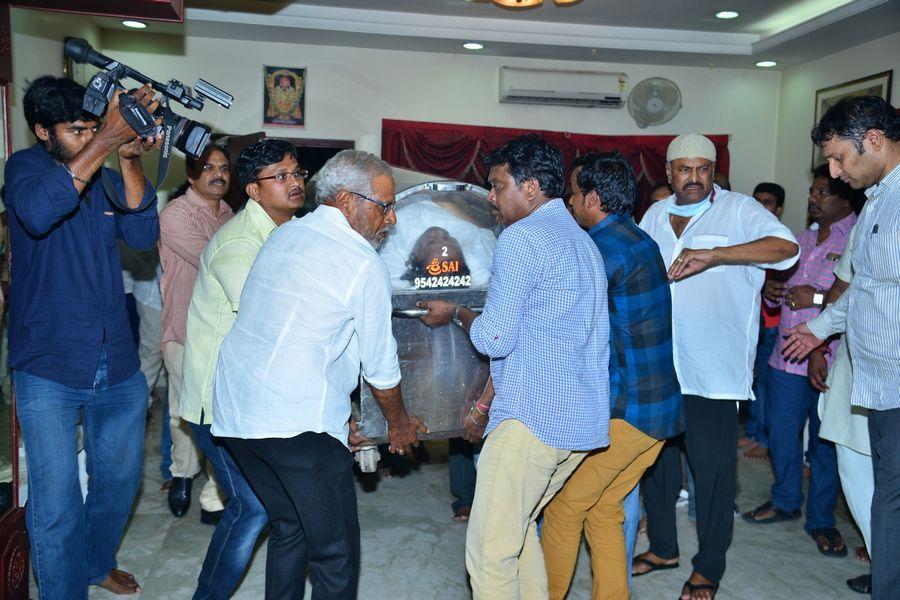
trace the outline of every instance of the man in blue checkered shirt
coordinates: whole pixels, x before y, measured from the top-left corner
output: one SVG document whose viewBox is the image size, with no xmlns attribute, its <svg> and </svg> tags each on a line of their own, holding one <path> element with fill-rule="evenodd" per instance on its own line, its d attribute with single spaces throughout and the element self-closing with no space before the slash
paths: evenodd
<svg viewBox="0 0 900 600">
<path fill-rule="evenodd" d="M 446 325 L 451 319 L 468 331 L 475 348 L 490 358 L 495 395 L 486 427 L 487 437 L 479 459 L 476 492 L 467 533 L 466 560 L 475 599 L 547 597 L 547 578 L 534 520 L 589 451 L 609 444 L 609 324 L 603 261 L 595 244 L 570 216 L 562 199 L 563 169 L 561 153 L 535 134 L 515 139 L 486 157 L 491 188 L 488 200 L 505 229 L 498 240 L 491 270 L 491 280 L 484 311 L 477 319 L 470 309 L 440 301 L 421 303 L 430 310 L 423 320 L 430 326 Z M 476 404 L 470 419 L 487 417 L 487 406 Z"/>
<path fill-rule="evenodd" d="M 610 377 L 611 397 L 610 446 L 588 456 L 545 510 L 541 542 L 546 559 L 551 600 L 561 600 L 568 591 L 578 554 L 583 529 L 590 546 L 594 579 L 592 599 L 616 599 L 628 597 L 628 560 L 622 525 L 625 516 L 622 502 L 657 458 L 665 440 L 684 430 L 682 397 L 673 362 L 670 293 L 666 270 L 657 244 L 631 220 L 636 184 L 630 164 L 619 152 L 604 154 L 589 154 L 579 159 L 572 170 L 569 204 L 576 221 L 587 230 L 603 257 L 607 277 L 610 320 Z"/>
</svg>

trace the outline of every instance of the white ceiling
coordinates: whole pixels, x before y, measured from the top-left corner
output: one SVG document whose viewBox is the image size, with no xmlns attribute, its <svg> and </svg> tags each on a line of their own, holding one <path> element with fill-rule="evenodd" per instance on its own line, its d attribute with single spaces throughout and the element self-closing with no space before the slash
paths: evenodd
<svg viewBox="0 0 900 600">
<path fill-rule="evenodd" d="M 585 0 L 574 6 L 558 7 L 548 0 L 539 9 L 507 10 L 487 2 L 459 0 L 305 0 L 299 1 L 187 0 L 184 25 L 151 24 L 147 31 L 236 39 L 294 42 L 389 49 L 461 53 L 464 41 L 479 41 L 486 46 L 479 54 L 588 61 L 756 68 L 755 61 L 772 58 L 784 69 L 900 30 L 900 0 Z M 719 10 L 737 10 L 741 17 L 726 21 L 714 17 Z M 122 28 L 115 19 L 97 19 L 103 28 Z"/>
</svg>

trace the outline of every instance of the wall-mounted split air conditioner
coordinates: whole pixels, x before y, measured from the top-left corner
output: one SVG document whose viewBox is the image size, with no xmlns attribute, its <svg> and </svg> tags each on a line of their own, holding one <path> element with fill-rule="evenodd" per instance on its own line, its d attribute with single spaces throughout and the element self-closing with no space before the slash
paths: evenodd
<svg viewBox="0 0 900 600">
<path fill-rule="evenodd" d="M 619 72 L 611 72 L 576 70 L 537 69 L 502 66 L 499 75 L 499 102 L 506 103 L 556 105 L 583 107 L 621 108 L 624 104 L 627 96 L 627 74 Z"/>
</svg>

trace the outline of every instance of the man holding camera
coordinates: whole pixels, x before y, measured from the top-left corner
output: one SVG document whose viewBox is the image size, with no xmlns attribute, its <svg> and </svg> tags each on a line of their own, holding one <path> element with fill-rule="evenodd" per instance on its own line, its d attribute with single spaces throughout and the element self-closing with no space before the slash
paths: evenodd
<svg viewBox="0 0 900 600">
<path fill-rule="evenodd" d="M 185 194 L 172 200 L 160 214 L 160 258 L 163 269 L 161 288 L 163 299 L 162 324 L 162 344 L 163 356 L 169 379 L 169 421 L 172 443 L 170 471 L 173 477 L 168 483 L 168 504 L 174 517 L 183 517 L 190 508 L 192 480 L 200 471 L 200 454 L 191 435 L 189 424 L 181 418 L 180 403 L 182 383 L 182 370 L 188 310 L 200 266 L 201 254 L 215 232 L 235 214 L 223 199 L 229 188 L 231 174 L 228 156 L 223 148 L 209 145 L 198 159 L 187 158 L 186 164 L 189 186 Z M 224 509 L 212 471 L 200 495 L 201 522 L 215 525 Z"/>
<path fill-rule="evenodd" d="M 141 590 L 133 576 L 117 569 L 115 554 L 140 482 L 147 390 L 126 311 L 117 238 L 136 248 L 151 248 L 156 243 L 159 228 L 154 189 L 144 177 L 139 157 L 158 146 L 159 138 L 139 139 L 120 114 L 118 94 L 110 102 L 104 124 L 82 110 L 85 89 L 74 81 L 47 76 L 35 80 L 25 93 L 23 105 L 27 122 L 38 143 L 11 156 L 5 171 L 12 255 L 9 350 L 19 421 L 25 443 L 29 482 L 27 521 L 33 562 L 42 600 L 88 598 L 88 585 L 99 585 L 117 594 L 134 594 Z M 86 502 L 82 499 L 78 479 L 76 426 L 81 419 L 90 477 Z M 134 92 L 134 98 L 152 112 L 157 107 L 148 85 Z M 101 167 L 112 153 L 117 153 L 122 174 Z M 101 170 L 110 190 L 101 183 Z"/>
</svg>

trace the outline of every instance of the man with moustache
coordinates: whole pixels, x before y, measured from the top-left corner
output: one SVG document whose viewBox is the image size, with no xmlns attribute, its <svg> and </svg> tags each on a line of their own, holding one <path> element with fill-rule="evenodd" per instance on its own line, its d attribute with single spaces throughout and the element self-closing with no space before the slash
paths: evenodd
<svg viewBox="0 0 900 600">
<path fill-rule="evenodd" d="M 847 550 L 841 535 L 835 527 L 834 509 L 838 494 L 838 470 L 834 444 L 819 437 L 818 393 L 809 382 L 807 361 L 786 361 L 782 355 L 785 330 L 818 314 L 825 307 L 825 297 L 835 278 L 833 267 L 845 250 L 850 233 L 857 220 L 854 210 L 859 200 L 849 185 L 828 176 L 827 167 L 823 165 L 814 171 L 807 209 L 814 224 L 798 235 L 801 254 L 796 267 L 781 289 L 768 286 L 765 298 L 767 305 L 779 307 L 781 316 L 775 348 L 768 361 L 766 423 L 768 427 L 770 455 L 775 476 L 770 500 L 743 515 L 745 521 L 756 524 L 772 523 L 800 518 L 803 501 L 803 429 L 808 418 L 810 439 L 808 453 L 810 472 L 805 529 L 816 541 L 819 551 L 828 556 L 845 556 Z M 837 341 L 829 345 L 828 364 L 832 363 Z"/>
<path fill-rule="evenodd" d="M 223 439 L 266 509 L 271 526 L 266 569 L 266 598 L 303 598 L 307 566 L 312 571 L 313 598 L 355 598 L 358 580 L 360 539 L 349 437 L 350 397 L 362 373 L 387 420 L 390 451 L 403 454 L 418 444 L 417 430 L 427 431 L 416 418 L 408 415 L 402 401 L 396 343 L 391 330 L 391 287 L 389 271 L 375 250 L 396 221 L 394 183 L 390 167 L 371 153 L 345 149 L 330 159 L 317 174 L 316 211 L 278 228 L 262 246 L 241 293 L 239 312 L 220 348 L 214 386 L 212 435 Z"/>
<path fill-rule="evenodd" d="M 865 189 L 867 201 L 860 215 L 851 251 L 854 276 L 848 289 L 818 316 L 789 330 L 784 352 L 787 359 L 800 359 L 834 334 L 845 330 L 852 358 L 853 372 L 851 404 L 868 409 L 868 422 L 875 486 L 871 512 L 872 598 L 877 599 L 895 598 L 900 586 L 900 420 L 900 271 L 900 123 L 895 108 L 878 96 L 843 99 L 828 110 L 812 132 L 812 141 L 821 147 L 832 176 L 841 179 L 855 189 Z"/>
<path fill-rule="evenodd" d="M 72 80 L 47 76 L 34 80 L 23 97 L 24 115 L 38 143 L 9 157 L 5 177 L 12 260 L 10 291 L 9 363 L 15 388 L 18 417 L 26 448 L 29 492 L 27 522 L 33 564 L 41 597 L 45 600 L 88 600 L 88 585 L 98 585 L 116 594 L 134 594 L 142 591 L 132 575 L 117 569 L 116 552 L 139 486 L 148 392 L 127 316 L 117 238 L 138 249 L 152 248 L 159 234 L 155 191 L 143 174 L 140 157 L 158 144 L 158 139 L 139 140 L 120 114 L 118 94 L 110 102 L 103 125 L 82 110 L 85 89 Z M 78 476 L 76 427 L 81 419 L 90 476 L 86 501 L 82 498 Z M 147 85 L 133 94 L 149 111 L 157 108 Z M 118 154 L 121 175 L 102 166 L 106 158 Z M 101 181 L 101 174 L 110 182 L 110 196 Z"/>
<path fill-rule="evenodd" d="M 466 421 L 484 429 L 486 438 L 479 460 L 475 496 L 466 539 L 466 561 L 475 600 L 548 597 L 548 583 L 536 522 L 539 515 L 590 450 L 609 446 L 609 319 L 604 261 L 596 245 L 570 216 L 560 195 L 564 189 L 562 153 L 535 134 L 528 134 L 510 142 L 486 156 L 491 188 L 488 199 L 499 221 L 506 226 L 494 252 L 487 301 L 479 317 L 470 308 L 439 300 L 420 303 L 430 310 L 421 320 L 433 328 L 453 322 L 468 332 L 475 349 L 490 357 L 494 396 L 477 401 Z"/>
<path fill-rule="evenodd" d="M 169 202 L 160 215 L 160 257 L 163 273 L 160 284 L 163 300 L 162 325 L 162 349 L 169 380 L 169 422 L 172 444 L 168 503 L 173 516 L 182 517 L 188 511 L 191 500 L 192 479 L 200 472 L 200 455 L 192 437 L 189 425 L 180 417 L 180 403 L 186 320 L 196 278 L 199 271 L 201 254 L 214 233 L 233 216 L 233 212 L 223 199 L 228 190 L 231 175 L 228 156 L 225 148 L 209 145 L 199 159 L 186 158 L 186 168 L 190 185 L 183 195 Z M 216 524 L 224 508 L 213 474 L 209 471 L 209 478 L 200 495 L 201 521 L 207 524 Z"/>
<path fill-rule="evenodd" d="M 196 445 L 213 465 L 219 486 L 226 498 L 225 509 L 210 541 L 194 596 L 194 600 L 205 600 L 231 597 L 244 572 L 258 536 L 267 521 L 265 510 L 231 455 L 220 440 L 211 435 L 214 374 L 220 345 L 239 309 L 241 292 L 250 269 L 261 247 L 275 229 L 293 218 L 294 213 L 304 204 L 306 171 L 299 166 L 294 145 L 282 140 L 263 139 L 242 150 L 236 166 L 238 181 L 248 199 L 244 208 L 216 232 L 204 250 L 187 317 L 180 410 L 181 418 L 190 424 Z"/>
<path fill-rule="evenodd" d="M 759 327 L 760 295 L 766 268 L 785 269 L 796 263 L 799 248 L 791 232 L 752 198 L 714 186 L 716 151 L 710 139 L 696 133 L 678 136 L 668 147 L 666 172 L 674 194 L 669 200 L 651 205 L 639 225 L 658 243 L 671 283 L 675 367 L 683 395 L 685 418 L 684 446 L 695 478 L 699 550 L 693 559 L 693 572 L 681 591 L 681 600 L 708 600 L 714 597 L 725 570 L 725 555 L 732 536 L 736 487 L 737 401 L 752 398 L 753 364 Z M 632 571 L 635 576 L 679 564 L 674 504 L 681 484 L 678 447 L 664 448 L 656 465 L 642 483 L 648 519 L 649 550 L 635 558 Z"/>
</svg>

